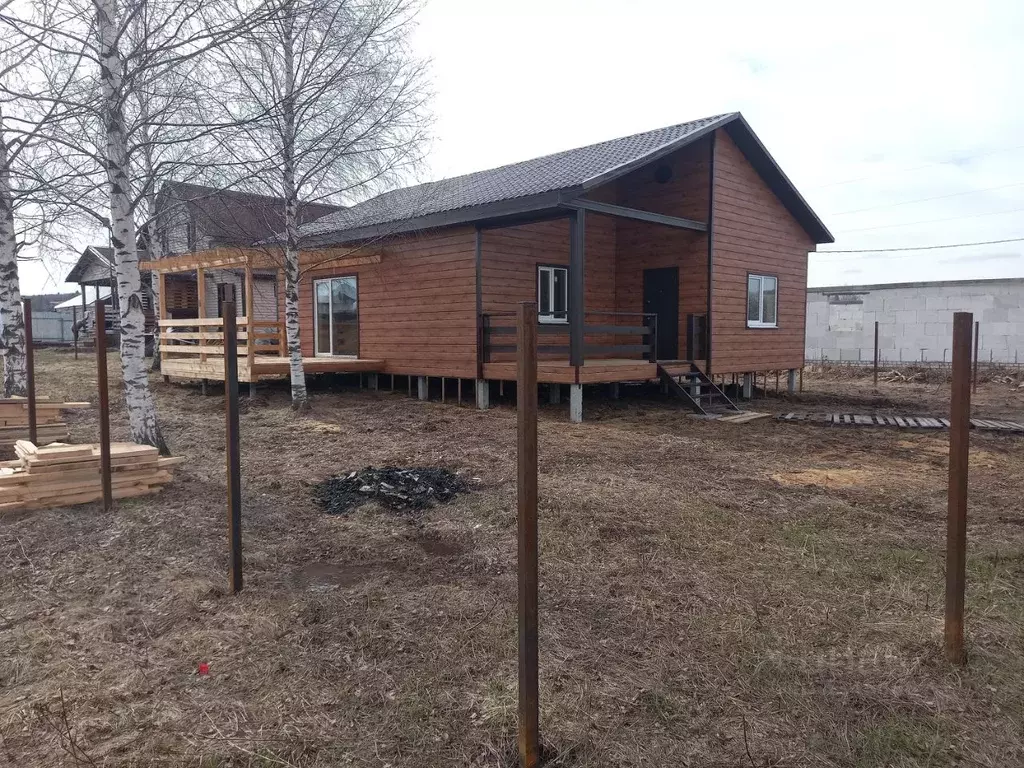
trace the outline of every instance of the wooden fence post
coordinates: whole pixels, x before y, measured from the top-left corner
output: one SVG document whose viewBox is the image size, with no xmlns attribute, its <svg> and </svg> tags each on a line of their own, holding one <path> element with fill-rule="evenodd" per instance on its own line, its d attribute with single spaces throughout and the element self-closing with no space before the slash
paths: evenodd
<svg viewBox="0 0 1024 768">
<path fill-rule="evenodd" d="M 539 682 L 538 659 L 538 540 L 537 506 L 538 502 L 537 387 L 537 304 L 523 301 L 518 306 L 517 329 L 517 490 L 518 512 L 518 603 L 519 625 L 519 724 L 518 743 L 521 768 L 536 768 L 539 764 Z"/>
<path fill-rule="evenodd" d="M 37 444 L 37 415 L 34 368 L 34 349 L 32 319 L 32 307 L 30 299 L 23 299 L 23 317 L 25 337 L 25 355 L 28 416 L 29 439 L 33 444 Z"/>
<path fill-rule="evenodd" d="M 237 345 L 237 326 L 234 302 L 225 302 L 223 306 L 223 333 L 225 380 L 227 468 L 227 497 L 229 532 L 229 589 L 232 594 L 238 594 L 243 586 L 240 472 L 238 356 Z"/>
<path fill-rule="evenodd" d="M 972 313 L 956 312 L 954 316 L 950 428 L 945 610 L 945 648 L 947 660 L 960 666 L 966 663 L 963 628 L 966 572 L 966 544 L 971 387 L 971 337 Z"/>
<path fill-rule="evenodd" d="M 96 324 L 95 337 L 97 369 L 97 380 L 99 404 L 100 448 L 100 468 L 104 509 L 109 510 L 113 505 L 109 409 L 109 398 L 106 337 L 105 328 L 105 306 L 102 299 L 98 299 L 95 303 L 94 315 Z"/>
</svg>

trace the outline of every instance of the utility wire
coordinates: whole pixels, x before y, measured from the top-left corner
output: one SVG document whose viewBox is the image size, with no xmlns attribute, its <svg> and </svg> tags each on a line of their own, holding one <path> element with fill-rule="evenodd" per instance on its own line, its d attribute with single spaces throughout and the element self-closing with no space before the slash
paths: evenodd
<svg viewBox="0 0 1024 768">
<path fill-rule="evenodd" d="M 985 217 L 995 215 L 1000 215 L 1023 212 L 1024 209 L 1018 208 L 1001 211 L 989 212 L 974 214 L 967 214 L 960 216 L 939 218 L 939 219 L 924 220 L 860 228 L 839 230 L 843 234 L 870 231 L 935 223 L 943 223 L 952 221 Z"/>
<path fill-rule="evenodd" d="M 930 197 L 876 205 L 864 208 L 829 214 L 832 216 L 849 215 L 863 212 L 889 208 L 915 203 L 932 201 L 955 197 L 994 191 L 1015 187 L 1024 186 L 1024 182 L 1018 182 L 999 186 L 987 188 L 970 190 L 943 195 Z"/>
<path fill-rule="evenodd" d="M 943 160 L 939 160 L 908 168 L 891 170 L 856 178 L 819 185 L 807 188 L 808 191 L 855 183 L 880 177 L 903 173 L 907 173 L 929 167 L 956 163 L 988 156 L 995 154 L 1023 149 L 1024 145 L 1018 145 L 1009 147 L 999 148 L 984 152 L 976 153 L 972 155 L 962 155 Z"/>
<path fill-rule="evenodd" d="M 846 254 L 869 253 L 879 253 L 913 251 L 920 251 L 957 248 L 965 247 L 1000 244 L 1019 242 L 1024 242 L 1024 237 L 1019 237 L 999 240 L 951 244 L 944 244 L 925 246 L 851 250 L 836 250 L 818 251 L 817 254 Z"/>
</svg>

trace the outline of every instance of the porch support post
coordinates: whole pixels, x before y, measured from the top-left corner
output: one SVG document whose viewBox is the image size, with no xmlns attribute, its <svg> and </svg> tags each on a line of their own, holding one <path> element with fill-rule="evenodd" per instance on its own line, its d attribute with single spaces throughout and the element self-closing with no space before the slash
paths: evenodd
<svg viewBox="0 0 1024 768">
<path fill-rule="evenodd" d="M 200 267 L 196 269 L 197 281 L 197 300 L 198 304 L 197 311 L 197 319 L 201 320 L 205 318 L 206 297 L 205 274 L 204 269 Z M 199 343 L 201 347 L 206 343 L 204 326 L 200 325 L 196 328 L 199 334 Z M 206 354 L 202 352 L 199 356 L 200 362 L 205 362 L 206 358 Z"/>
<path fill-rule="evenodd" d="M 744 373 L 743 378 L 742 395 L 743 399 L 748 400 L 752 398 L 752 373 Z"/>
<path fill-rule="evenodd" d="M 553 405 L 559 404 L 560 402 L 561 385 L 557 383 L 548 384 L 549 398 L 549 403 Z"/>
<path fill-rule="evenodd" d="M 796 393 L 796 369 L 788 369 L 788 374 L 787 389 L 789 394 L 792 395 Z"/>
<path fill-rule="evenodd" d="M 570 422 L 575 423 L 581 423 L 583 419 L 583 393 L 581 384 L 570 384 Z"/>
<path fill-rule="evenodd" d="M 255 310 L 253 296 L 254 292 L 253 285 L 253 274 L 251 266 L 247 265 L 244 270 L 245 312 L 247 319 L 246 329 L 247 333 L 246 345 L 247 355 L 247 365 L 249 370 L 250 384 L 250 394 L 252 394 L 253 385 L 258 381 L 258 375 L 255 369 Z"/>
<path fill-rule="evenodd" d="M 584 305 L 585 285 L 584 275 L 585 265 L 585 228 L 586 214 L 584 210 L 575 210 L 569 215 L 570 226 L 569 239 L 570 245 L 569 284 L 570 356 L 570 366 L 581 366 L 584 362 L 584 321 L 585 309 Z"/>
<path fill-rule="evenodd" d="M 475 379 L 475 388 L 476 404 L 478 409 L 483 410 L 489 409 L 489 382 L 481 378 Z"/>
<path fill-rule="evenodd" d="M 418 399 L 425 401 L 428 399 L 428 378 L 424 376 L 417 377 L 418 395 Z"/>
</svg>

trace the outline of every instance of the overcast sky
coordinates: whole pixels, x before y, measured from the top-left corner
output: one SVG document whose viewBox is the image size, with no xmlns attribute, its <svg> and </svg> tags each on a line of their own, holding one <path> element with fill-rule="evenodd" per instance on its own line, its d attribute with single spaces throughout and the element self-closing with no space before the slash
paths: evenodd
<svg viewBox="0 0 1024 768">
<path fill-rule="evenodd" d="M 435 139 L 424 176 L 438 179 L 714 114 L 739 110 L 837 239 L 820 250 L 887 248 L 1024 238 L 1024 4 L 1018 0 L 959 2 L 891 0 L 848 3 L 785 0 L 698 4 L 678 0 L 427 0 L 415 38 L 420 54 L 433 60 Z M 823 285 L 1024 275 L 1024 242 L 937 251 L 810 256 L 810 285 Z M 22 270 L 25 293 L 56 288 L 37 264 Z"/>
</svg>

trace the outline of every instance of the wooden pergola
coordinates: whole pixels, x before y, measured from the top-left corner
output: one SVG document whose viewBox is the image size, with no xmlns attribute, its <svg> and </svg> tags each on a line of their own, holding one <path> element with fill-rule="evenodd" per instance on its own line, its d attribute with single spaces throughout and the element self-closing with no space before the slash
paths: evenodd
<svg viewBox="0 0 1024 768">
<path fill-rule="evenodd" d="M 200 252 L 177 255 L 140 263 L 140 269 L 157 274 L 159 283 L 157 316 L 162 372 L 168 378 L 224 380 L 223 319 L 206 317 L 206 270 L 226 270 L 242 272 L 245 315 L 237 318 L 239 381 L 254 383 L 261 378 L 287 375 L 288 367 L 285 325 L 280 319 L 264 320 L 255 317 L 253 289 L 255 270 L 283 270 L 283 250 L 279 248 L 253 248 L 225 247 Z M 300 269 L 344 268 L 380 263 L 382 256 L 379 252 L 368 253 L 348 248 L 304 250 L 300 254 Z M 167 275 L 195 273 L 197 308 L 196 318 L 168 318 Z M 384 363 L 378 360 L 315 358 L 303 361 L 307 372 L 347 371 L 373 371 Z"/>
</svg>

